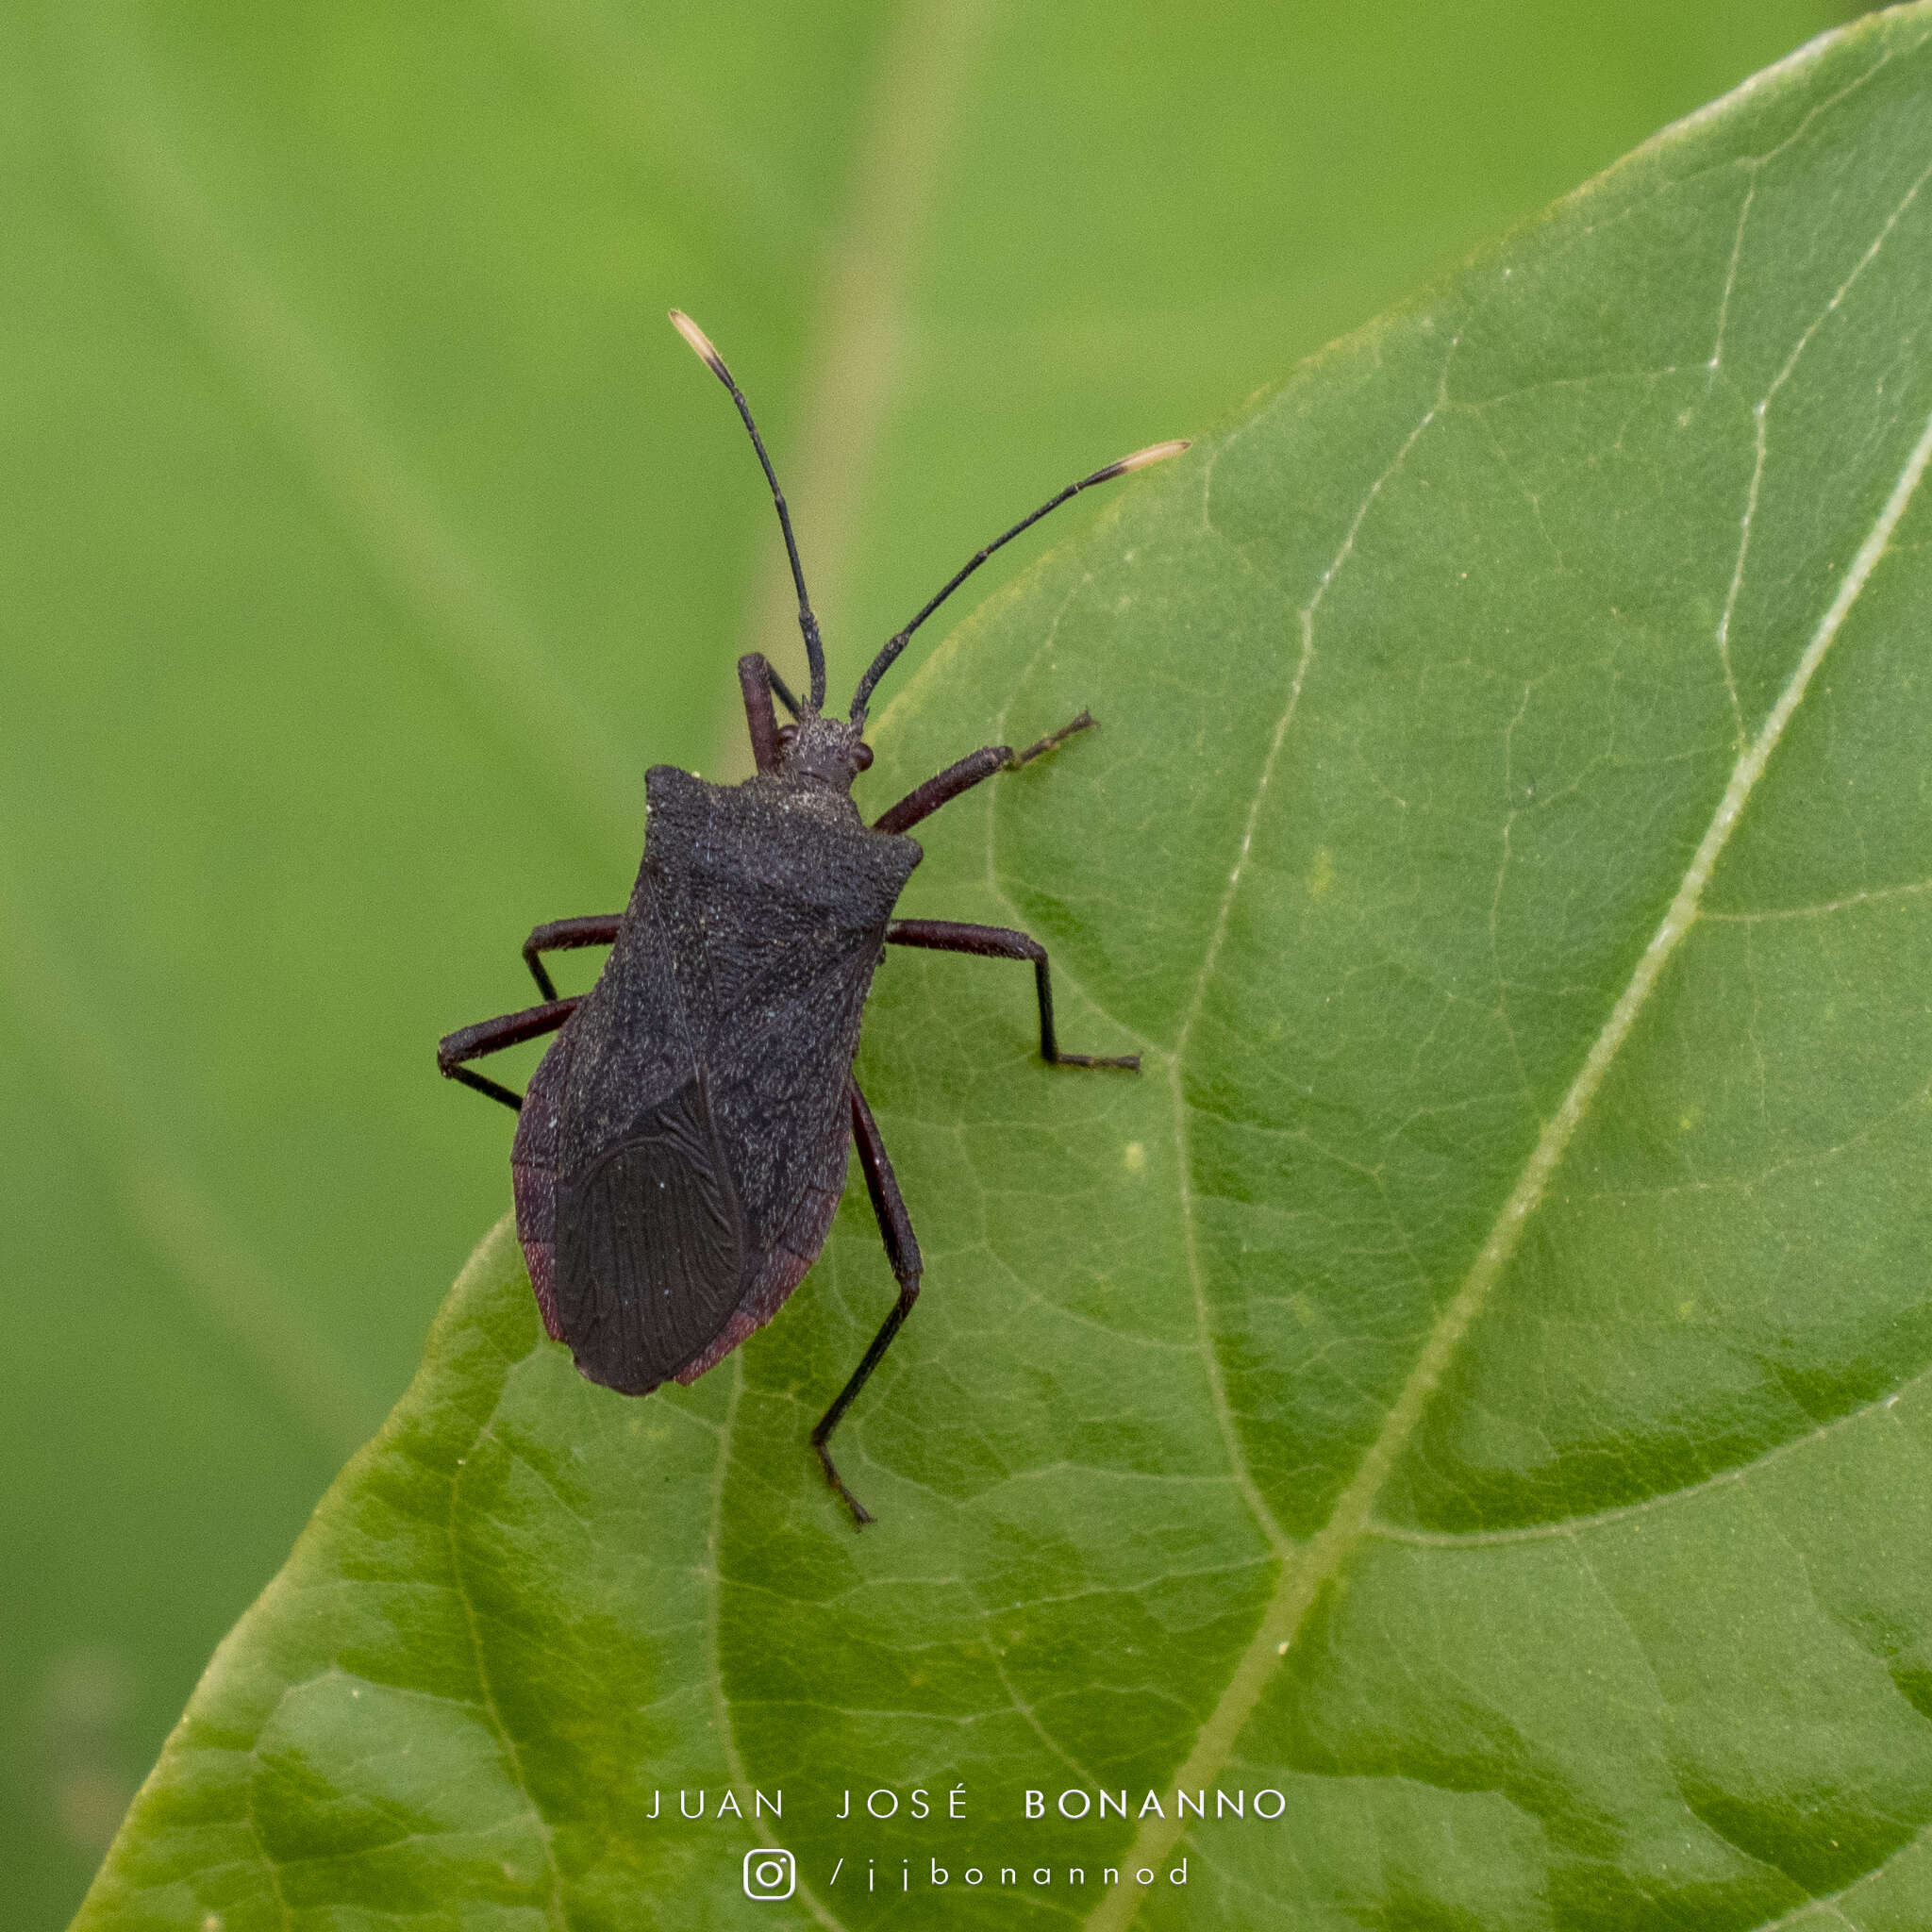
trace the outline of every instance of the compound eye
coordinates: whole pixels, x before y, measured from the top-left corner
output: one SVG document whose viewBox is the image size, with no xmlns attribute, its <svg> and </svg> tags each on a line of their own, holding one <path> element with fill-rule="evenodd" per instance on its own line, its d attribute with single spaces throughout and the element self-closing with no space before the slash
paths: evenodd
<svg viewBox="0 0 1932 1932">
<path fill-rule="evenodd" d="M 853 754 L 856 770 L 861 772 L 868 770 L 874 762 L 874 754 L 870 746 L 860 741 L 856 746 Z"/>
<path fill-rule="evenodd" d="M 789 748 L 796 740 L 798 734 L 796 724 L 788 724 L 779 727 L 776 733 L 776 742 L 782 748 Z"/>
</svg>

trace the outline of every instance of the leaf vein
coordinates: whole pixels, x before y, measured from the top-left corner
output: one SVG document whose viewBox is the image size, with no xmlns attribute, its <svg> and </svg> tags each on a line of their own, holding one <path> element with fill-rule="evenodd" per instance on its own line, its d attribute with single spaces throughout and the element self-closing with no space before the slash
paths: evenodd
<svg viewBox="0 0 1932 1932">
<path fill-rule="evenodd" d="M 1230 923 L 1274 772 L 1297 710 L 1314 649 L 1314 615 L 1330 584 L 1350 557 L 1362 525 L 1389 479 L 1396 474 L 1441 408 L 1457 342 L 1452 340 L 1436 397 L 1358 503 L 1339 547 L 1297 614 L 1301 647 L 1289 695 L 1263 759 L 1234 862 L 1172 1052 L 1166 1056 L 1176 1160 L 1176 1181 L 1184 1251 L 1209 1399 L 1233 1477 L 1266 1542 L 1278 1559 L 1286 1562 L 1295 1548 L 1254 1479 L 1225 1386 L 1208 1302 L 1206 1273 L 1200 1249 L 1183 1060 Z"/>
<path fill-rule="evenodd" d="M 1869 1419 L 1887 1412 L 1932 1380 L 1932 1366 L 1921 1369 L 1883 1395 L 1824 1422 L 1802 1435 L 1775 1443 L 1749 1460 L 1719 1471 L 1700 1480 L 1591 1514 L 1491 1531 L 1429 1531 L 1371 1519 L 1364 1533 L 1383 1541 L 1419 1547 L 1461 1548 L 1493 1547 L 1577 1536 L 1645 1515 L 1744 1481 L 1773 1464 Z"/>
<path fill-rule="evenodd" d="M 569 1923 L 563 1897 L 561 1874 L 556 1857 L 553 1827 L 537 1801 L 527 1780 L 518 1747 L 502 1715 L 491 1679 L 476 1608 L 463 1570 L 461 1539 L 458 1527 L 459 1491 L 467 1458 L 462 1458 L 449 1476 L 446 1532 L 453 1589 L 462 1608 L 483 1711 L 512 1780 L 537 1827 L 550 1881 L 546 1916 L 558 1932 L 568 1932 Z M 473 1439 L 473 1448 L 491 1436 L 496 1414 L 494 1407 Z M 498 1406 L 508 1381 L 498 1385 Z"/>
<path fill-rule="evenodd" d="M 1922 895 L 1932 889 L 1932 880 L 1922 880 L 1854 892 L 1834 900 L 1798 907 L 1771 908 L 1751 912 L 1706 912 L 1703 916 L 1707 923 L 1748 924 L 1822 917 L 1869 904 Z"/>
<path fill-rule="evenodd" d="M 1932 1822 L 1928 1822 L 1913 1837 L 1897 1846 L 1878 1863 L 1856 1877 L 1836 1893 L 1808 1899 L 1791 1912 L 1753 1928 L 1753 1932 L 1785 1932 L 1799 1925 L 1813 1912 L 1824 1910 L 1849 1928 L 1853 1925 L 1840 1908 L 1841 1903 L 1861 1888 L 1873 1882 L 1900 1861 L 1932 1841 Z"/>
</svg>

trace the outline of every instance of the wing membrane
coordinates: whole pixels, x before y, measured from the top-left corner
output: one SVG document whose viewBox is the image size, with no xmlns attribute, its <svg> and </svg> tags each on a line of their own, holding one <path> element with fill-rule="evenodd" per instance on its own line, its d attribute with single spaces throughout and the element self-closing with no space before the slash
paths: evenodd
<svg viewBox="0 0 1932 1932">
<path fill-rule="evenodd" d="M 560 1324 L 581 1371 L 592 1380 L 625 1393 L 645 1393 L 701 1352 L 724 1327 L 741 1296 L 747 1247 L 742 1204 L 717 1134 L 701 1073 L 641 1116 L 564 1187 L 559 1197 L 557 1297 Z"/>
</svg>

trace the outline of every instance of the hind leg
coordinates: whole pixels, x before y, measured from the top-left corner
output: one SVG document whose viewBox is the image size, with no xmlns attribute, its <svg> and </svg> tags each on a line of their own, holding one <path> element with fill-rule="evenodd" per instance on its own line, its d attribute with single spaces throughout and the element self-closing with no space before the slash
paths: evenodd
<svg viewBox="0 0 1932 1932">
<path fill-rule="evenodd" d="M 923 1263 L 915 1235 L 879 1132 L 856 1082 L 849 1085 L 854 1137 L 890 1263 L 899 1287 L 899 1297 L 867 1351 L 864 1358 L 812 1432 L 811 1439 L 828 1480 L 851 1510 L 858 1527 L 874 1520 L 841 1479 L 829 1453 L 828 1439 L 882 1358 L 918 1298 Z"/>
</svg>

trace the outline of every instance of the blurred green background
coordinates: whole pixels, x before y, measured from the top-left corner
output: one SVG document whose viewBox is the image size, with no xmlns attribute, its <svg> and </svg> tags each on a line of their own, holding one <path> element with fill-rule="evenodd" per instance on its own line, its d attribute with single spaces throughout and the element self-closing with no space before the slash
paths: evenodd
<svg viewBox="0 0 1932 1932">
<path fill-rule="evenodd" d="M 729 404 L 661 320 L 674 302 L 701 319 L 752 394 L 793 503 L 841 698 L 869 652 L 979 542 L 1070 477 L 1135 445 L 1191 430 L 1655 130 L 1854 10 L 1821 0 L 1392 0 L 1387 5 L 1054 4 L 581 0 L 36 5 L 0 5 L 0 142 L 10 242 L 1 310 L 0 1123 L 8 1237 L 0 1466 L 0 1907 L 23 1932 L 61 1925 L 210 1649 L 275 1569 L 331 1474 L 403 1389 L 443 1287 L 507 1200 L 508 1118 L 435 1077 L 436 1036 L 531 998 L 516 949 L 533 922 L 622 905 L 641 846 L 643 766 L 734 769 L 734 655 L 757 642 L 796 667 L 775 528 Z"/>
</svg>

